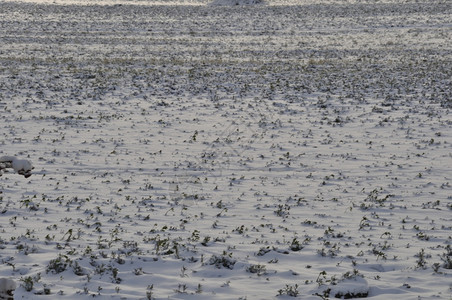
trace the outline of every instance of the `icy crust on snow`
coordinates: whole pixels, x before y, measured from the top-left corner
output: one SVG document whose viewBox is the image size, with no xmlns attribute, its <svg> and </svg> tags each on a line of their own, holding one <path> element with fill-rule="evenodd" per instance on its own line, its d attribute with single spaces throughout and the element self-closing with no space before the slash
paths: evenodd
<svg viewBox="0 0 452 300">
<path fill-rule="evenodd" d="M 452 248 L 451 150 L 452 9 L 448 1 L 354 1 L 335 1 L 289 7 L 262 5 L 219 7 L 208 6 L 43 5 L 1 1 L 0 6 L 0 155 L 31 159 L 35 174 L 26 181 L 10 171 L 0 176 L 0 277 L 16 281 L 15 299 L 281 299 L 319 299 L 335 292 L 357 296 L 367 290 L 369 299 L 449 299 L 451 292 Z"/>
</svg>

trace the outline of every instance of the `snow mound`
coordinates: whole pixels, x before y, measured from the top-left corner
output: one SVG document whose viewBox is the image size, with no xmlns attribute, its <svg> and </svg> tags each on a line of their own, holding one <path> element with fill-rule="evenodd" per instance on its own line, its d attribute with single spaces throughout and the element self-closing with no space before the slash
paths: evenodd
<svg viewBox="0 0 452 300">
<path fill-rule="evenodd" d="M 26 178 L 30 177 L 31 176 L 31 172 L 34 168 L 31 163 L 31 162 L 27 160 L 17 159 L 16 157 L 12 156 L 2 156 L 4 157 L 0 157 L 0 171 L 7 168 L 12 168 L 16 172 L 21 175 L 22 175 Z"/>
<path fill-rule="evenodd" d="M 217 6 L 229 6 L 248 5 L 262 5 L 266 4 L 266 1 L 264 0 L 213 0 L 210 4 L 210 5 Z"/>
<path fill-rule="evenodd" d="M 4 278 L 0 278 L 0 299 L 12 299 L 13 293 L 16 288 L 16 283 L 12 279 Z"/>
<path fill-rule="evenodd" d="M 369 286 L 367 280 L 360 276 L 354 276 L 354 277 L 346 279 L 342 281 L 338 282 L 338 284 L 331 287 L 331 289 L 329 293 L 332 297 L 349 299 L 354 298 L 360 298 L 367 297 L 369 292 Z"/>
</svg>

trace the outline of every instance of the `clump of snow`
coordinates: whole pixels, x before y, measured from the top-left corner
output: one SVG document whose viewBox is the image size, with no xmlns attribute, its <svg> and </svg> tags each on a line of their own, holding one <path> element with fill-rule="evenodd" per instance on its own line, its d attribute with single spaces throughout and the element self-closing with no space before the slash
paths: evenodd
<svg viewBox="0 0 452 300">
<path fill-rule="evenodd" d="M 31 162 L 27 160 L 19 159 L 13 156 L 2 156 L 4 157 L 0 157 L 0 177 L 3 169 L 10 168 L 14 169 L 14 171 L 21 175 L 22 175 L 26 178 L 30 177 L 31 176 L 31 172 L 34 168 Z"/>
<path fill-rule="evenodd" d="M 259 5 L 266 4 L 266 1 L 262 0 L 215 0 L 210 3 L 210 4 L 216 6 L 228 6 L 247 5 Z"/>
<path fill-rule="evenodd" d="M 345 280 L 341 281 L 336 285 L 332 286 L 331 291 L 330 289 L 329 295 L 338 298 L 344 298 L 346 299 L 367 297 L 369 290 L 369 286 L 367 280 L 360 276 L 353 276 L 355 277 L 345 279 Z"/>
<path fill-rule="evenodd" d="M 12 299 L 14 290 L 16 289 L 16 283 L 12 279 L 6 278 L 0 278 L 0 299 Z"/>
</svg>

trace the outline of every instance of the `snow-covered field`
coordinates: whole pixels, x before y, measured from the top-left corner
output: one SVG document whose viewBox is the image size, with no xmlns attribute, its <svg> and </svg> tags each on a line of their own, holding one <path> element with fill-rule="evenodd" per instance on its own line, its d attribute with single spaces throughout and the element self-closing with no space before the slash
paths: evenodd
<svg viewBox="0 0 452 300">
<path fill-rule="evenodd" d="M 209 1 L 54 1 L 0 2 L 0 155 L 33 162 L 33 175 L 27 179 L 8 168 L 0 178 L 0 289 L 11 290 L 12 279 L 17 285 L 13 299 L 268 299 L 358 297 L 381 299 L 452 299 L 452 88 L 452 3 L 448 1 L 267 1 L 258 5 L 210 5 Z"/>
</svg>

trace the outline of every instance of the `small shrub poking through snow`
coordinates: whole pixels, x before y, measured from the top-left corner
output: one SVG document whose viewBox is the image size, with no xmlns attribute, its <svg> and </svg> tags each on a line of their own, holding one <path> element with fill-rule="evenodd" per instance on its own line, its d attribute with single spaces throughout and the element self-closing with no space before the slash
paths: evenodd
<svg viewBox="0 0 452 300">
<path fill-rule="evenodd" d="M 286 295 L 292 297 L 297 297 L 299 294 L 298 288 L 298 284 L 292 285 L 294 286 L 286 284 L 286 286 L 278 291 L 278 295 L 276 296 L 281 296 Z"/>
<path fill-rule="evenodd" d="M 446 269 L 452 269 L 452 249 L 450 245 L 447 245 L 446 248 L 446 252 L 441 255 L 441 259 L 443 262 L 443 267 Z"/>
<path fill-rule="evenodd" d="M 251 273 L 256 274 L 259 276 L 266 274 L 266 269 L 265 265 L 257 264 L 253 264 L 248 267 L 247 268 L 246 270 Z"/>
<path fill-rule="evenodd" d="M 212 256 L 209 260 L 208 264 L 210 265 L 214 265 L 218 268 L 227 268 L 232 270 L 236 262 L 236 260 L 232 258 L 232 253 L 227 253 L 225 250 L 222 255 L 212 255 Z"/>
<path fill-rule="evenodd" d="M 52 259 L 49 263 L 46 269 L 47 272 L 51 272 L 55 274 L 61 273 L 67 269 L 71 262 L 69 258 L 65 255 L 61 255 L 61 253 L 56 259 Z"/>
</svg>

